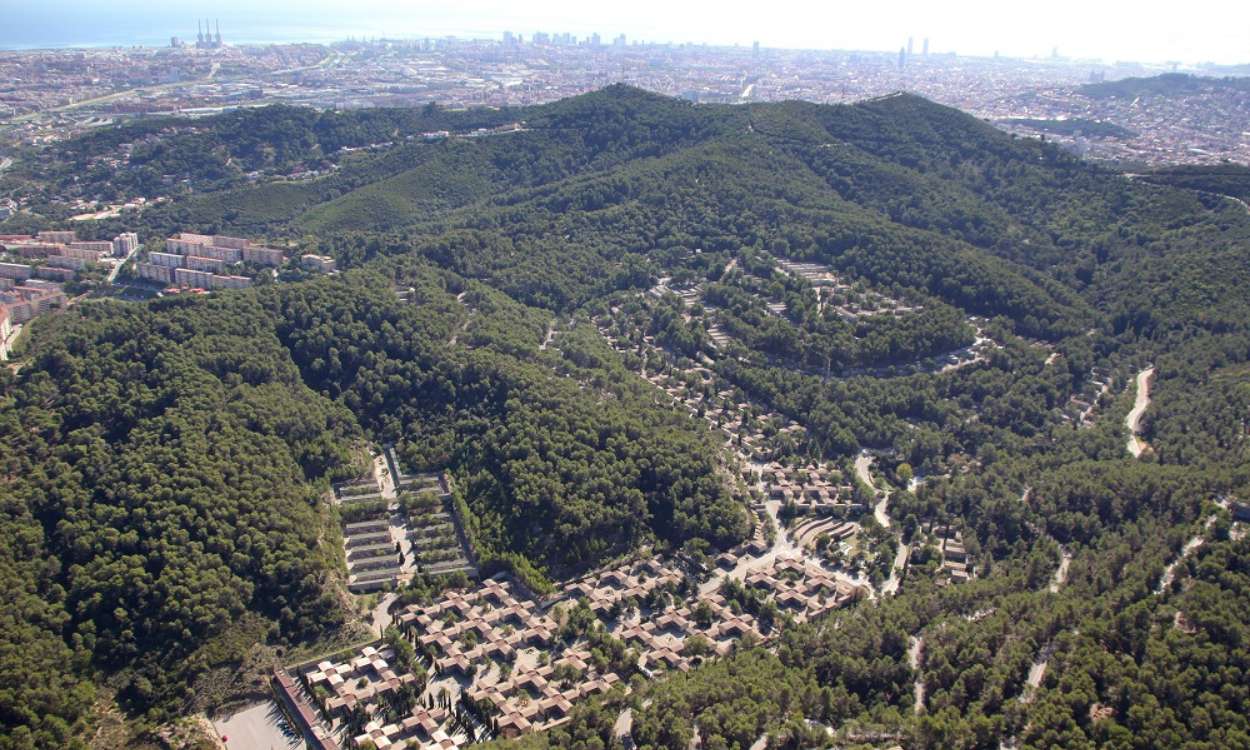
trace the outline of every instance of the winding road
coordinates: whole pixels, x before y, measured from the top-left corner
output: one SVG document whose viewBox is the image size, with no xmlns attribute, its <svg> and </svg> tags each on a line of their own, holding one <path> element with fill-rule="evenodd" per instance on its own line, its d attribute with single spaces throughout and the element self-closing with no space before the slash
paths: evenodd
<svg viewBox="0 0 1250 750">
<path fill-rule="evenodd" d="M 1215 523 L 1217 516 L 1213 514 L 1207 517 L 1203 524 L 1201 532 L 1188 540 L 1177 557 L 1165 569 L 1155 589 L 1155 594 L 1161 594 L 1165 592 L 1174 580 L 1177 567 L 1188 557 L 1205 544 L 1205 535 Z M 1227 510 L 1230 506 L 1228 498 L 1222 498 L 1216 502 L 1219 507 Z"/>
<path fill-rule="evenodd" d="M 910 547 L 902 541 L 901 531 L 895 530 L 897 549 L 889 577 L 882 585 L 881 594 L 893 594 L 897 592 L 901 581 L 901 574 L 905 567 L 909 557 Z M 856 458 L 854 465 L 856 476 L 875 493 L 879 492 L 871 475 L 871 465 L 875 459 L 864 450 Z M 874 518 L 884 529 L 892 529 L 892 523 L 887 511 L 891 493 L 883 490 L 880 498 L 874 506 Z"/>
<path fill-rule="evenodd" d="M 866 452 L 861 451 L 854 461 L 855 475 L 877 495 L 878 491 L 870 471 L 874 458 Z M 874 507 L 874 517 L 881 526 L 887 529 L 891 527 L 891 521 L 888 515 L 888 506 L 890 494 L 885 491 Z"/>
</svg>

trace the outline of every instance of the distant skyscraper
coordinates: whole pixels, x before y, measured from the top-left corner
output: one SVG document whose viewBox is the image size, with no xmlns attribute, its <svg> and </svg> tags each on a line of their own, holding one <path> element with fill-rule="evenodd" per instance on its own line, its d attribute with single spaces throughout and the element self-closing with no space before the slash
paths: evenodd
<svg viewBox="0 0 1250 750">
<path fill-rule="evenodd" d="M 753 41 L 753 55 L 758 57 L 760 50 L 760 45 L 759 41 Z"/>
<path fill-rule="evenodd" d="M 922 55 L 926 57 L 929 53 L 929 40 L 926 36 L 923 41 L 922 48 Z"/>
<path fill-rule="evenodd" d="M 601 44 L 601 39 L 600 34 L 596 32 L 591 35 L 589 39 L 590 46 L 598 48 Z"/>
<path fill-rule="evenodd" d="M 503 43 L 510 46 L 515 43 L 515 38 L 513 32 L 509 31 L 504 31 L 502 38 Z"/>
<path fill-rule="evenodd" d="M 619 48 L 624 48 L 627 42 L 625 33 L 621 33 L 615 38 L 613 42 L 613 46 Z"/>
<path fill-rule="evenodd" d="M 909 57 L 913 54 L 914 37 L 908 37 L 907 43 L 906 52 Z"/>
</svg>

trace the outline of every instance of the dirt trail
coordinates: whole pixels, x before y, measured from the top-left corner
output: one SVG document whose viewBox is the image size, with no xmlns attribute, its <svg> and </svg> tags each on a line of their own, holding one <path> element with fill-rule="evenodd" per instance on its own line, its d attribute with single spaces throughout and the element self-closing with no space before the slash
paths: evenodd
<svg viewBox="0 0 1250 750">
<path fill-rule="evenodd" d="M 462 324 L 452 335 L 448 343 L 449 346 L 453 346 L 457 343 L 460 334 L 468 330 L 472 317 L 473 310 L 464 303 L 464 299 L 468 292 L 461 292 L 456 296 L 456 300 L 466 307 L 468 314 Z"/>
<path fill-rule="evenodd" d="M 539 348 L 540 351 L 548 349 L 554 338 L 556 330 L 556 322 L 554 318 L 548 325 L 544 339 Z"/>
<path fill-rule="evenodd" d="M 1130 433 L 1127 444 L 1128 451 L 1136 458 L 1140 458 L 1147 446 L 1138 436 L 1142 416 L 1150 404 L 1150 386 L 1155 367 L 1151 366 L 1139 372 L 1136 378 L 1136 394 L 1134 406 L 1126 417 L 1125 423 Z"/>
<path fill-rule="evenodd" d="M 1205 543 L 1205 539 L 1200 534 L 1189 539 L 1176 559 L 1169 563 L 1156 586 L 1155 593 L 1160 594 L 1167 590 L 1175 578 L 1176 569 L 1182 562 Z"/>
<path fill-rule="evenodd" d="M 1036 661 L 1031 665 L 1026 682 L 1026 688 L 1020 699 L 1024 704 L 1032 701 L 1036 690 L 1040 687 L 1048 667 L 1048 662 L 1054 651 L 1054 643 L 1048 643 L 1042 649 Z"/>
<path fill-rule="evenodd" d="M 910 641 L 910 647 L 908 653 L 908 661 L 911 668 L 916 674 L 914 685 L 914 711 L 917 715 L 924 711 L 925 691 L 925 686 L 920 672 L 919 665 L 924 643 L 923 637 L 911 636 Z"/>
<path fill-rule="evenodd" d="M 1061 559 L 1049 588 L 1050 592 L 1057 593 L 1062 586 L 1066 581 L 1068 576 L 1068 572 L 1072 556 L 1068 550 L 1065 549 L 1061 551 Z"/>
<path fill-rule="evenodd" d="M 1217 515 L 1211 515 L 1204 521 L 1201 532 L 1188 540 L 1177 557 L 1165 569 L 1155 589 L 1156 594 L 1163 594 L 1170 586 L 1175 577 L 1176 570 L 1180 564 L 1201 547 L 1205 544 L 1205 535 L 1211 528 L 1217 519 Z M 1218 506 L 1226 510 L 1229 508 L 1229 502 L 1227 498 L 1222 498 L 1216 502 Z"/>
</svg>

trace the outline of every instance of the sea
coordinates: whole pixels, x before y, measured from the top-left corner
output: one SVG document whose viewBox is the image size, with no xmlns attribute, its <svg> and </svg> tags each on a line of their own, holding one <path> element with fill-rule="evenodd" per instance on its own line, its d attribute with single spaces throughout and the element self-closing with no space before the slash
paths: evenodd
<svg viewBox="0 0 1250 750">
<path fill-rule="evenodd" d="M 123 0 L 114 4 L 57 0 L 0 0 L 0 50 L 124 47 L 165 47 L 174 36 L 184 42 L 195 43 L 199 19 L 205 27 L 219 25 L 223 42 L 234 45 L 303 43 L 330 43 L 352 39 L 412 39 L 453 36 L 459 38 L 499 38 L 502 29 L 465 27 L 428 14 L 414 14 L 410 17 L 371 13 L 354 13 L 323 7 L 307 12 L 240 12 L 227 0 L 226 11 L 214 18 L 213 9 L 222 3 L 205 3 L 198 19 L 194 9 L 177 11 L 153 1 L 142 8 Z"/>
</svg>

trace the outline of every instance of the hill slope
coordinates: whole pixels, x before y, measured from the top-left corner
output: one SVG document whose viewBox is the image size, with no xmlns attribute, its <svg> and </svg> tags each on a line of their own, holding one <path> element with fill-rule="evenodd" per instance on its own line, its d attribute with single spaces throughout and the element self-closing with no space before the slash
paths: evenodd
<svg viewBox="0 0 1250 750">
<path fill-rule="evenodd" d="M 888 531 L 869 513 L 857 518 L 881 543 L 826 548 L 827 560 L 881 585 L 897 543 L 914 544 L 901 592 L 786 631 L 774 653 L 751 649 L 652 687 L 654 702 L 637 711 L 635 737 L 654 747 L 687 748 L 695 731 L 716 746 L 750 746 L 762 733 L 796 748 L 826 746 L 831 726 L 842 744 L 887 741 L 918 747 L 992 747 L 1011 736 L 1030 746 L 1122 747 L 1125 734 L 1232 747 L 1244 733 L 1246 693 L 1224 675 L 1245 666 L 1245 627 L 1227 614 L 1245 603 L 1244 549 L 1211 499 L 1250 491 L 1244 411 L 1250 343 L 1250 214 L 1210 189 L 1227 178 L 1182 173 L 1130 180 L 909 94 L 850 105 L 697 106 L 619 86 L 549 105 L 499 113 L 249 113 L 263 122 L 239 158 L 294 140 L 307 152 L 440 125 L 454 133 L 443 141 L 405 141 L 343 161 L 329 177 L 191 192 L 138 216 L 144 233 L 201 230 L 286 237 L 337 257 L 346 274 L 211 296 L 131 305 L 89 302 L 39 324 L 20 371 L 3 375 L 5 618 L 0 654 L 2 747 L 61 747 L 89 729 L 95 685 L 136 714 L 163 721 L 189 702 L 205 669 L 239 663 L 253 642 L 283 648 L 328 636 L 343 625 L 332 513 L 319 499 L 328 480 L 355 472 L 360 439 L 393 444 L 409 467 L 450 471 L 480 556 L 544 582 L 649 544 L 697 559 L 751 534 L 747 483 L 762 464 L 849 475 L 860 451 L 874 450 L 881 484 L 893 483 Z M 1154 398 L 1140 435 L 1153 448 L 1138 462 L 1124 452 L 1125 384 L 1149 363 L 1155 365 Z M 532 746 L 614 746 L 612 704 L 594 704 Z M 937 533 L 960 532 L 973 580 L 953 586 L 943 575 Z M 1211 530 L 1205 550 L 1156 593 L 1157 581 L 1190 536 Z M 1137 695 L 1204 708 L 1212 720 L 1137 710 Z M 107 130 L 64 151 L 89 155 L 136 132 Z M 1055 657 L 1052 675 L 1025 690 L 1032 661 L 1043 647 Z M 1165 645 L 1192 656 L 1195 672 L 1173 682 Z M 224 139 L 241 121 L 221 117 L 205 127 Z M 925 639 L 924 659 L 908 661 L 908 638 Z M 1072 564 L 1064 585 L 1049 585 L 1059 559 Z M 110 220 L 84 229 L 105 236 L 124 227 Z M 911 704 L 917 681 L 928 690 L 918 713 Z M 482 135 L 476 127 L 511 123 L 521 127 Z M 425 596 L 436 582 L 422 581 L 406 595 Z"/>
</svg>

